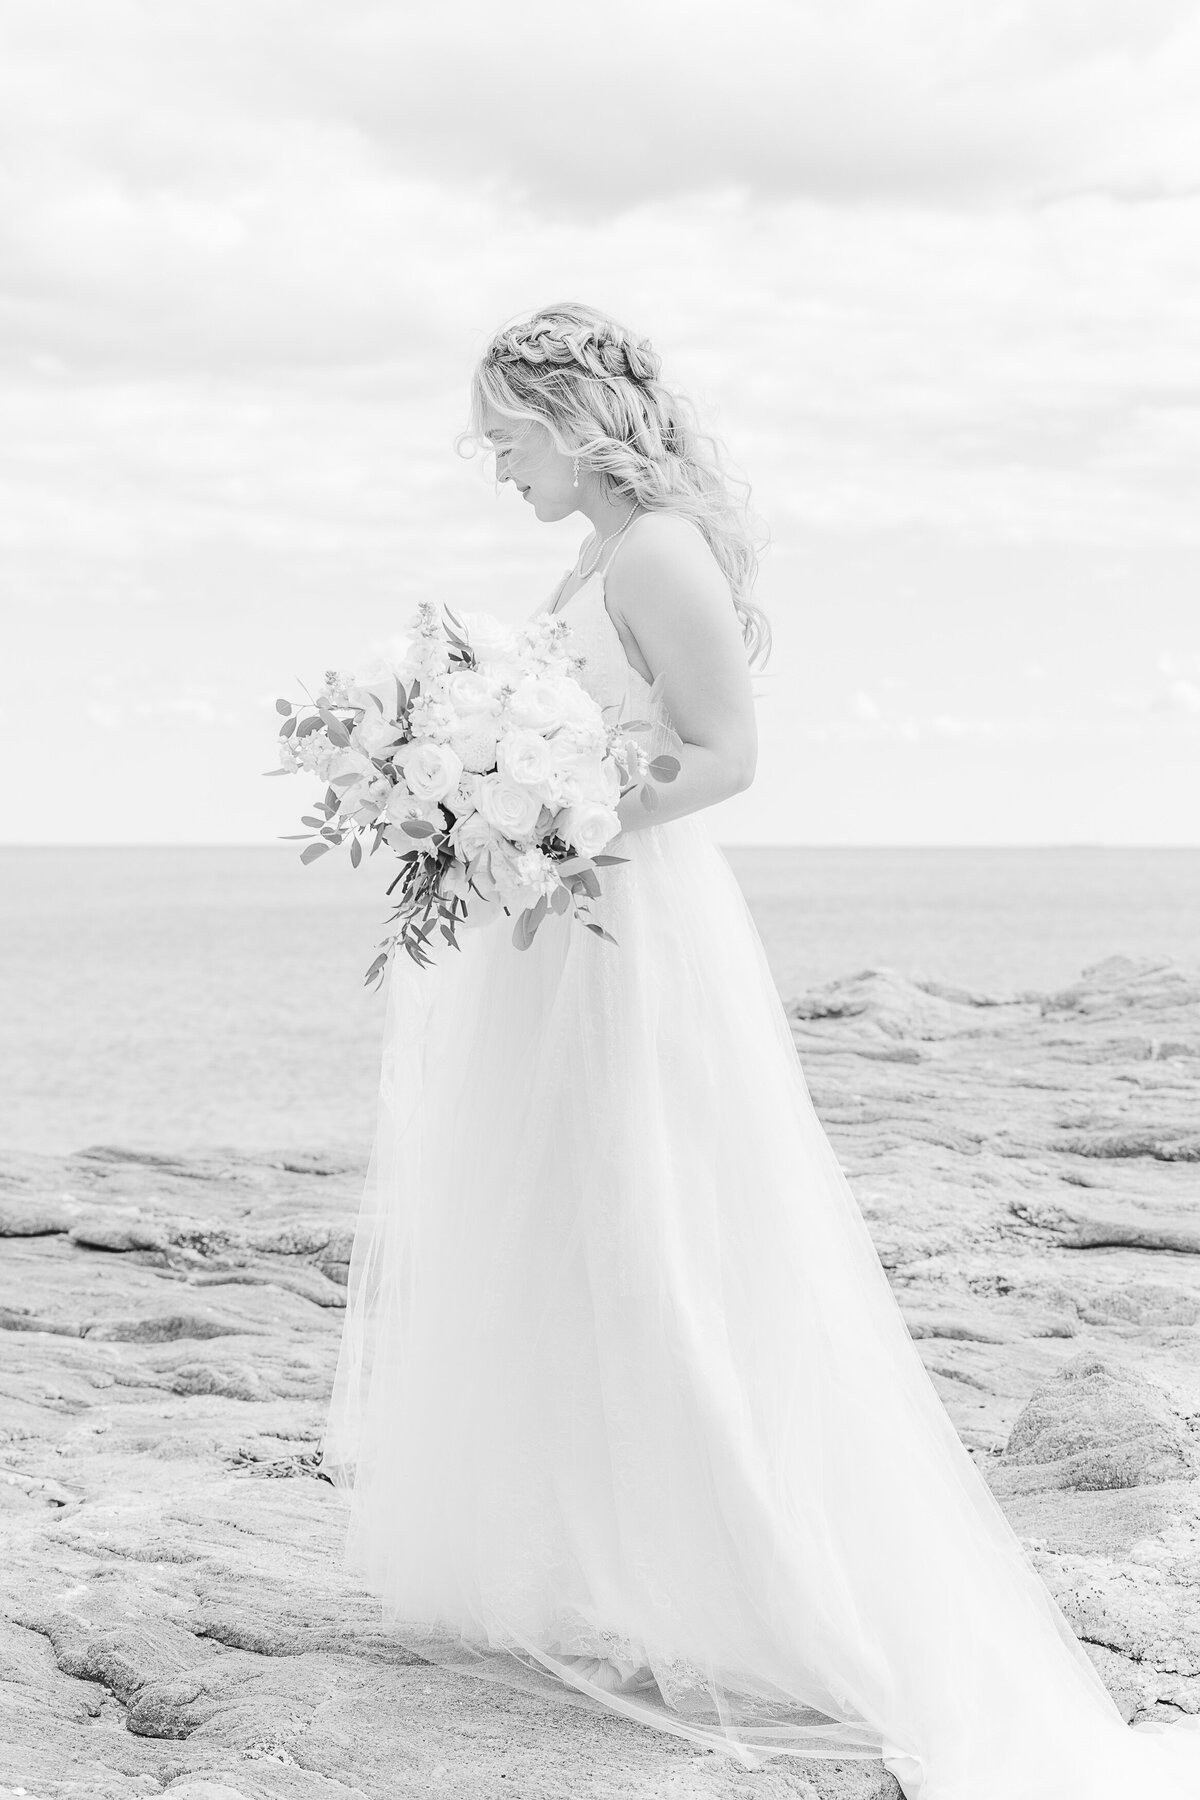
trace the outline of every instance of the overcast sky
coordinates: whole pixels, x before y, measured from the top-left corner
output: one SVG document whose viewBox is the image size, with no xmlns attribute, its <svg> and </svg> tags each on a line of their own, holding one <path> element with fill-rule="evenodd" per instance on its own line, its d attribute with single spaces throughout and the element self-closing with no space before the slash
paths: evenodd
<svg viewBox="0 0 1200 1800">
<path fill-rule="evenodd" d="M 421 594 L 519 617 L 545 596 L 576 553 L 583 520 L 546 527 L 454 450 L 473 360 L 496 325 L 537 304 L 572 297 L 609 309 L 654 339 L 666 369 L 725 438 L 773 534 L 758 590 L 775 623 L 777 651 L 762 688 L 760 780 L 717 820 L 726 841 L 821 843 L 1200 843 L 1200 8 L 1167 0 L 813 2 L 397 5 L 348 0 L 8 0 L 0 29 L 0 533 L 6 618 L 0 742 L 9 775 L 0 830 L 6 842 L 265 842 L 291 828 L 308 790 L 258 774 L 273 763 L 273 697 L 353 662 L 405 623 Z"/>
</svg>

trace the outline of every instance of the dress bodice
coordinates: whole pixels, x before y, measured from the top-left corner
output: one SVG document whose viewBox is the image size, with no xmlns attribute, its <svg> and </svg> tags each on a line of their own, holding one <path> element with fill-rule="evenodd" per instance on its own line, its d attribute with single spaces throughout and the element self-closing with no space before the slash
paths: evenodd
<svg viewBox="0 0 1200 1800">
<path fill-rule="evenodd" d="M 653 743 L 648 745 L 654 754 L 676 746 L 679 741 L 661 701 L 651 701 L 651 684 L 630 662 L 614 622 L 605 604 L 604 571 L 599 569 L 588 576 L 574 594 L 556 608 L 552 605 L 563 584 L 538 611 L 552 611 L 568 620 L 571 628 L 570 647 L 582 660 L 578 678 L 584 688 L 602 707 L 619 709 L 619 716 L 631 719 L 650 719 L 654 724 Z"/>
</svg>

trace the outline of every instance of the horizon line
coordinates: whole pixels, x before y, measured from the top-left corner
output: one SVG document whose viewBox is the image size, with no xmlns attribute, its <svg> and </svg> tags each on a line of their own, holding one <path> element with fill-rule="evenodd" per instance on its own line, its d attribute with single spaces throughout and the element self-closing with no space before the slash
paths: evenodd
<svg viewBox="0 0 1200 1800">
<path fill-rule="evenodd" d="M 930 841 L 778 842 L 714 840 L 722 851 L 758 850 L 815 851 L 990 851 L 999 850 L 1032 851 L 1091 850 L 1100 851 L 1200 851 L 1200 842 L 1178 843 L 1056 839 L 1043 841 L 989 841 L 943 842 Z M 257 851 L 265 849 L 281 850 L 286 846 L 279 840 L 229 841 L 203 840 L 157 841 L 43 842 L 0 842 L 0 850 L 29 851 L 188 850 Z"/>
</svg>

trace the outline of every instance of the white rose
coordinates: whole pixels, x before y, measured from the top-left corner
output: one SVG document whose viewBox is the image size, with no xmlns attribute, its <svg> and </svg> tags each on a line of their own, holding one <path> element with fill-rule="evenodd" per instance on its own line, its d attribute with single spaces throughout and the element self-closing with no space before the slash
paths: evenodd
<svg viewBox="0 0 1200 1800">
<path fill-rule="evenodd" d="M 479 670 L 460 670 L 449 676 L 447 683 L 447 699 L 459 716 L 494 713 L 499 708 L 498 684 L 491 675 Z"/>
<path fill-rule="evenodd" d="M 559 808 L 590 802 L 615 807 L 620 796 L 620 779 L 618 770 L 610 758 L 602 758 L 595 753 L 575 750 L 559 756 L 548 786 L 550 804 Z"/>
<path fill-rule="evenodd" d="M 523 729 L 508 734 L 501 742 L 498 752 L 498 766 L 501 772 L 520 785 L 536 787 L 547 781 L 553 771 L 555 759 L 552 747 L 541 734 L 533 730 Z"/>
<path fill-rule="evenodd" d="M 403 829 L 404 824 L 419 821 L 432 825 L 437 833 L 447 832 L 449 821 L 441 808 L 434 805 L 421 806 L 410 800 L 405 807 L 392 801 L 381 818 L 387 818 L 389 822 L 383 829 L 384 838 L 396 851 L 407 851 L 419 846 L 429 848 L 432 840 L 426 837 L 416 838 Z"/>
<path fill-rule="evenodd" d="M 621 829 L 619 817 L 612 808 L 590 801 L 583 801 L 567 807 L 556 817 L 555 828 L 557 835 L 582 855 L 590 857 L 599 854 Z"/>
<path fill-rule="evenodd" d="M 516 647 L 516 635 L 510 627 L 489 614 L 467 612 L 459 615 L 467 641 L 478 660 L 486 664 L 513 655 Z"/>
<path fill-rule="evenodd" d="M 359 748 L 337 748 L 318 770 L 324 779 L 331 782 L 335 777 L 353 774 L 362 777 L 373 778 L 376 773 L 371 757 Z"/>
<path fill-rule="evenodd" d="M 527 676 L 518 682 L 507 702 L 508 716 L 516 726 L 537 730 L 550 729 L 560 723 L 559 684 L 538 676 Z"/>
<path fill-rule="evenodd" d="M 480 815 L 504 837 L 516 839 L 528 836 L 536 825 L 541 809 L 541 803 L 536 796 L 503 776 L 497 774 L 485 776 L 480 782 L 477 802 Z"/>
<path fill-rule="evenodd" d="M 463 772 L 463 762 L 451 746 L 437 743 L 420 743 L 409 746 L 401 756 L 397 756 L 394 760 L 401 769 L 407 786 L 418 801 L 440 801 L 458 782 Z"/>
<path fill-rule="evenodd" d="M 379 777 L 375 781 L 357 786 L 344 793 L 342 799 L 342 809 L 351 813 L 362 822 L 368 822 L 376 818 L 381 810 L 386 808 L 393 791 L 392 785 L 385 777 Z"/>
<path fill-rule="evenodd" d="M 477 811 L 479 777 L 471 773 L 464 773 L 455 788 L 445 796 L 444 803 L 457 818 L 462 818 Z"/>
<path fill-rule="evenodd" d="M 367 671 L 358 673 L 346 687 L 346 705 L 363 708 L 380 716 L 390 716 L 398 701 L 397 680 L 392 663 L 380 658 L 375 661 Z M 381 707 L 376 707 L 373 695 L 378 698 Z"/>
<path fill-rule="evenodd" d="M 608 732 L 600 709 L 596 708 L 594 717 L 584 717 L 581 712 L 575 717 L 565 720 L 556 734 L 564 742 L 578 749 L 601 753 L 607 748 Z"/>
<path fill-rule="evenodd" d="M 559 723 L 588 731 L 604 730 L 603 712 L 598 702 L 573 678 L 566 676 L 557 676 L 551 680 Z"/>
<path fill-rule="evenodd" d="M 364 716 L 354 728 L 352 734 L 352 745 L 370 757 L 376 756 L 383 750 L 395 744 L 403 735 L 402 730 L 378 711 L 373 702 L 368 702 Z"/>
<path fill-rule="evenodd" d="M 493 722 L 480 714 L 473 718 L 462 722 L 452 733 L 449 742 L 466 770 L 480 774 L 488 773 L 496 767 L 498 735 Z"/>
<path fill-rule="evenodd" d="M 399 824 L 406 820 L 420 815 L 421 809 L 406 785 L 402 782 L 394 784 L 383 808 L 384 814 L 391 823 Z"/>
<path fill-rule="evenodd" d="M 456 854 L 464 863 L 468 863 L 492 849 L 497 843 L 497 833 L 480 813 L 474 812 L 458 820 L 451 833 L 452 843 Z"/>
</svg>

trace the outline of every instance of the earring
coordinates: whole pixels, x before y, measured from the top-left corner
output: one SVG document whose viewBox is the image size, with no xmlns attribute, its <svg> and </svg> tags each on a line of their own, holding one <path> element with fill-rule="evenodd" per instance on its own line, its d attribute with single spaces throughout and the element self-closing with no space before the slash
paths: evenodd
<svg viewBox="0 0 1200 1800">
<path fill-rule="evenodd" d="M 575 457 L 573 465 L 573 488 L 578 490 L 579 484 L 579 472 L 580 462 L 578 457 Z"/>
</svg>

